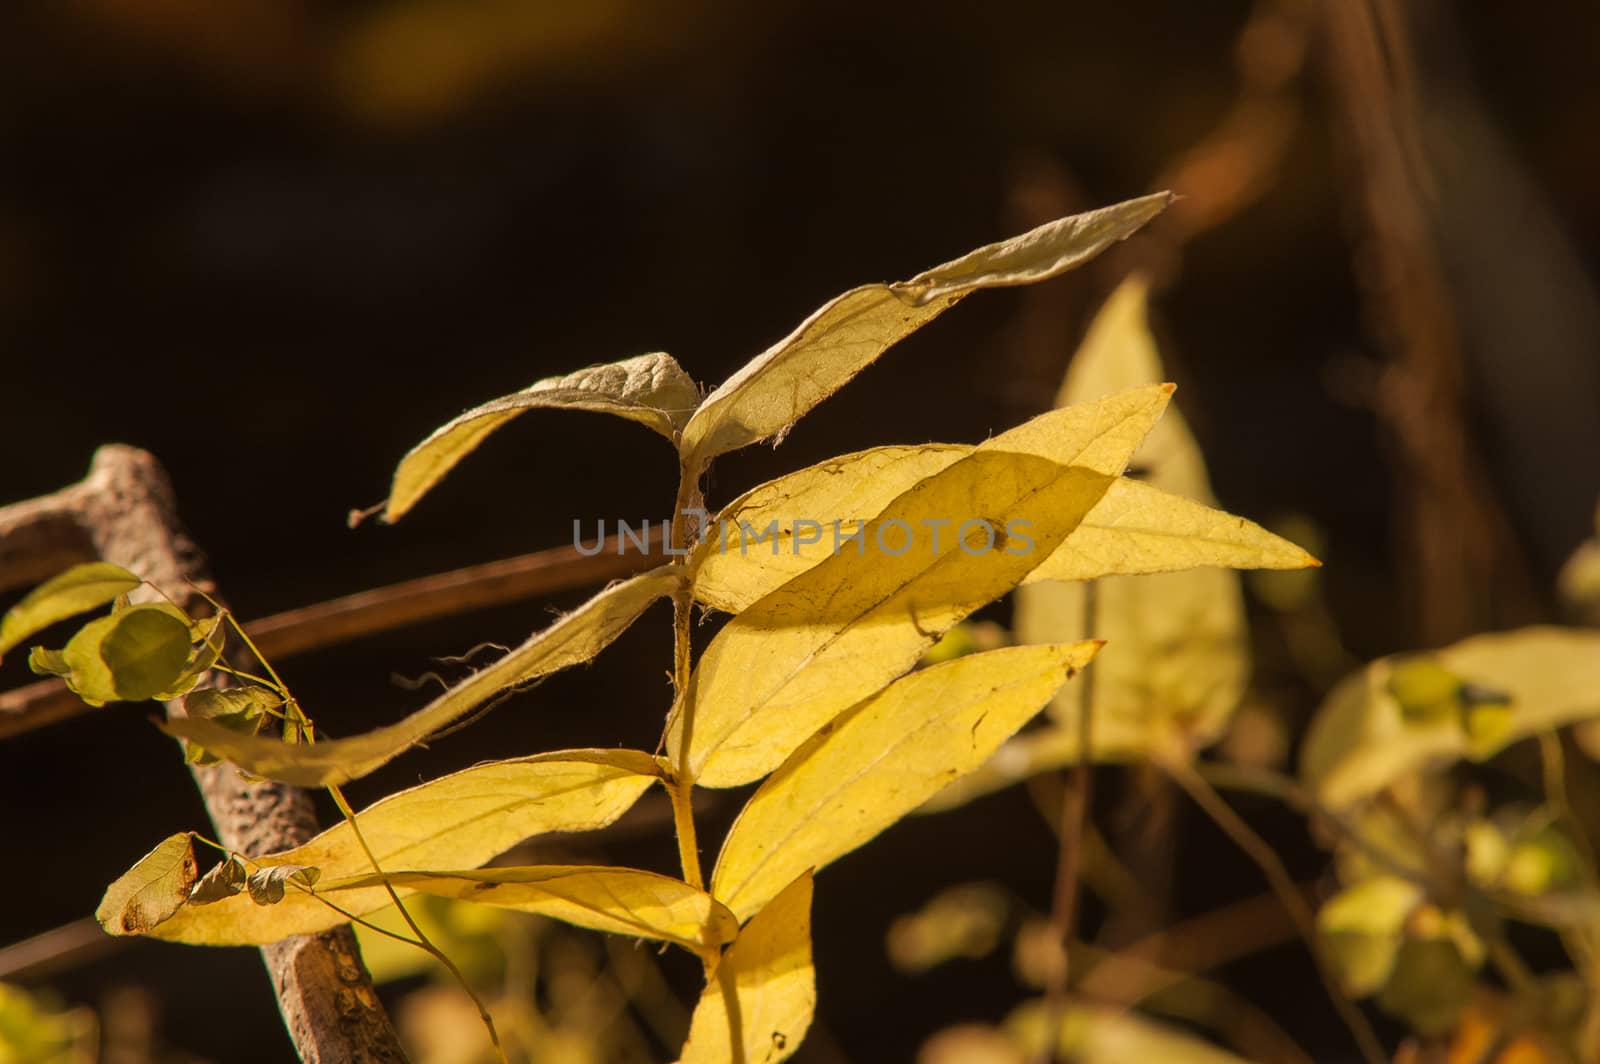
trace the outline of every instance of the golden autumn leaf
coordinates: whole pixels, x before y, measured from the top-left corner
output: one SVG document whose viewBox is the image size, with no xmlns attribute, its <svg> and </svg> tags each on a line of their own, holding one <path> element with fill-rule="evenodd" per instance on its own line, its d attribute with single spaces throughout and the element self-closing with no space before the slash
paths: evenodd
<svg viewBox="0 0 1600 1064">
<path fill-rule="evenodd" d="M 595 830 L 624 814 L 653 782 L 658 769 L 653 758 L 641 752 L 620 750 L 573 750 L 476 766 L 385 797 L 356 815 L 362 832 L 385 873 L 430 868 L 470 868 L 478 866 L 527 838 L 544 833 Z M 281 901 L 267 908 L 254 904 L 246 894 L 234 894 L 202 906 L 185 906 L 154 930 L 156 937 L 193 944 L 218 945 L 258 944 L 335 927 L 348 919 L 310 894 L 291 887 Z M 344 881 L 370 875 L 374 870 L 348 822 L 341 822 L 299 847 L 269 855 L 249 855 L 256 870 L 281 866 L 311 867 L 320 870 L 319 894 Z M 336 905 L 358 916 L 391 904 L 382 886 L 338 890 Z"/>
<path fill-rule="evenodd" d="M 140 586 L 140 578 L 118 566 L 103 562 L 91 562 L 73 566 L 35 588 L 0 618 L 0 658 L 28 637 L 64 619 L 108 603 Z"/>
<path fill-rule="evenodd" d="M 694 782 L 715 787 L 737 786 L 765 775 L 828 720 L 906 672 L 951 625 L 1011 589 L 1043 555 L 1057 546 L 1103 494 L 1111 478 L 1087 469 L 1062 465 L 1032 456 L 981 450 L 914 486 L 865 526 L 863 551 L 846 548 L 780 587 L 730 621 L 702 654 L 665 737 L 672 758 Z M 980 518 L 1006 537 L 981 546 L 958 539 L 968 518 Z"/>
<path fill-rule="evenodd" d="M 385 877 L 395 888 L 541 915 L 596 931 L 668 942 L 703 955 L 734 939 L 739 925 L 731 912 L 709 894 L 678 880 L 650 872 L 628 868 L 550 865 L 439 872 L 423 871 L 390 873 Z M 322 891 L 338 904 L 344 891 L 369 889 L 384 880 L 374 875 L 325 884 Z"/>
<path fill-rule="evenodd" d="M 694 1011 L 680 1064 L 772 1064 L 787 1059 L 799 1048 L 812 1021 L 816 1002 L 815 974 L 811 954 L 811 926 L 812 874 L 806 870 L 781 890 L 746 924 L 718 963 Z"/>
<path fill-rule="evenodd" d="M 694 472 L 715 456 L 782 433 L 817 404 L 827 398 L 899 340 L 924 325 L 970 293 L 983 288 L 1035 283 L 1067 271 L 1135 232 L 1172 202 L 1171 194 L 1164 192 L 1055 221 L 1022 235 L 978 249 L 905 282 L 867 285 L 852 289 L 824 305 L 789 335 L 739 370 L 708 396 L 684 428 L 680 446 L 686 468 Z"/>
<path fill-rule="evenodd" d="M 759 910 L 802 870 L 820 868 L 875 837 L 953 780 L 978 767 L 1041 708 L 1062 685 L 1093 658 L 1100 644 L 1088 642 L 1073 645 L 1013 647 L 967 656 L 908 675 L 829 724 L 796 751 L 754 794 L 731 827 L 711 879 L 711 891 L 742 919 Z"/>
<path fill-rule="evenodd" d="M 656 600 L 671 593 L 681 580 L 680 567 L 663 566 L 609 587 L 550 626 L 401 721 L 355 737 L 298 744 L 235 730 L 213 720 L 176 717 L 162 725 L 167 732 L 200 745 L 209 753 L 226 759 L 252 774 L 308 787 L 336 785 L 368 774 L 504 690 L 589 661 L 627 629 Z"/>
<path fill-rule="evenodd" d="M 544 379 L 522 390 L 475 407 L 440 427 L 404 457 L 395 472 L 383 519 L 391 524 L 400 519 L 441 479 L 491 433 L 528 410 L 536 408 L 572 409 L 608 413 L 638 422 L 676 443 L 678 433 L 700 402 L 700 390 L 669 354 L 653 353 L 614 363 L 593 366 L 565 375 Z"/>
<path fill-rule="evenodd" d="M 96 918 L 104 929 L 112 935 L 147 934 L 170 919 L 185 903 L 198 874 L 191 833 L 185 832 L 167 838 L 108 887 L 96 912 Z"/>
</svg>

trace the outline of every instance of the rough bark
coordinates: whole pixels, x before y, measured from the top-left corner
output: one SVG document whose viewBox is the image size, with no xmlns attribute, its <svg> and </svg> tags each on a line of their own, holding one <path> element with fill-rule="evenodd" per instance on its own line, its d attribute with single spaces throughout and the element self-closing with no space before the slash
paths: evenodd
<svg viewBox="0 0 1600 1064">
<path fill-rule="evenodd" d="M 161 591 L 195 616 L 211 613 L 205 595 L 218 598 L 203 556 L 180 524 L 170 482 L 153 455 L 127 446 L 107 445 L 96 453 L 88 478 L 57 493 L 0 509 L 0 586 L 15 586 L 45 577 L 68 564 L 99 558 L 127 568 Z M 321 934 L 288 939 L 261 949 L 288 1031 L 302 1060 L 312 1064 L 373 1064 L 406 1060 L 394 1030 L 362 964 L 353 933 L 346 927 Z M 318 829 L 310 795 L 284 784 L 247 782 L 228 765 L 192 769 L 220 842 L 244 854 L 258 854 L 292 847 L 310 839 Z M 182 714 L 180 702 L 167 705 L 169 715 Z"/>
</svg>

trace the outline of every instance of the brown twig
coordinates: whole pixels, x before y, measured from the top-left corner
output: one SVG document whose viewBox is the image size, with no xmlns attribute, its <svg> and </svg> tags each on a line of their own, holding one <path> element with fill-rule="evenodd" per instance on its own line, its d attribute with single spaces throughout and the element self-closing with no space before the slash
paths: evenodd
<svg viewBox="0 0 1600 1064">
<path fill-rule="evenodd" d="M 1092 726 L 1095 671 L 1092 664 L 1079 679 L 1078 758 L 1063 794 L 1059 831 L 1058 859 L 1050 925 L 1051 932 L 1060 949 L 1058 963 L 1050 967 L 1047 979 L 1044 1029 L 1046 1036 L 1037 1060 L 1044 1062 L 1056 1059 L 1065 1012 L 1069 970 L 1068 952 L 1076 926 L 1082 864 L 1083 839 L 1092 801 Z M 1098 584 L 1090 580 L 1085 587 L 1082 631 L 1089 636 L 1095 628 L 1098 602 Z"/>
<path fill-rule="evenodd" d="M 272 615 L 244 625 L 264 655 L 279 661 L 304 653 L 419 623 L 628 576 L 660 560 L 661 536 L 653 532 L 646 552 L 622 552 L 623 543 L 615 536 L 606 540 L 600 552 L 586 557 L 574 547 L 555 548 L 397 583 Z M 85 713 L 85 704 L 54 678 L 0 693 L 0 740 Z M 53 553 L 50 566 L 27 566 L 28 579 L 17 579 L 10 568 L 0 568 L 0 583 L 15 586 L 52 575 L 89 554 L 85 551 Z M 4 528 L 0 526 L 0 542 L 4 542 Z M 0 562 L 9 555 L 0 551 Z"/>
<path fill-rule="evenodd" d="M 143 593 L 159 588 L 192 615 L 205 616 L 216 596 L 204 558 L 178 521 L 170 482 L 153 455 L 129 447 L 112 444 L 97 451 L 88 478 L 53 495 L 0 509 L 0 557 L 17 556 L 23 548 L 42 547 L 53 563 L 101 558 L 130 570 L 149 582 Z M 406 1059 L 363 965 L 351 930 L 345 927 L 311 936 L 297 936 L 261 948 L 290 1037 L 302 1060 L 316 1064 L 378 1064 Z M 314 807 L 306 792 L 274 782 L 247 783 L 236 770 L 220 765 L 191 767 L 221 843 L 245 854 L 279 851 L 308 841 L 317 831 Z M 168 703 L 168 715 L 182 714 L 181 702 Z"/>
</svg>

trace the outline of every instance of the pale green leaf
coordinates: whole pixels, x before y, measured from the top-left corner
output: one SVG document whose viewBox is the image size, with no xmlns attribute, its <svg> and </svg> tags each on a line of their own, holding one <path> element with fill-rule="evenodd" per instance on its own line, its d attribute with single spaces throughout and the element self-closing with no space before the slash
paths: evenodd
<svg viewBox="0 0 1600 1064">
<path fill-rule="evenodd" d="M 1426 897 L 1422 888 L 1412 882 L 1392 876 L 1380 875 L 1363 880 L 1344 889 L 1324 903 L 1317 912 L 1316 927 L 1349 995 L 1359 997 L 1375 993 L 1388 981 L 1403 941 L 1406 921 Z"/>
<path fill-rule="evenodd" d="M 463 413 L 434 432 L 405 456 L 396 471 L 384 518 L 391 523 L 398 520 L 457 463 L 480 444 L 492 432 L 531 408 L 575 409 L 608 413 L 639 422 L 675 442 L 679 432 L 701 400 L 700 390 L 669 354 L 651 353 L 615 363 L 592 366 L 567 375 L 544 379 L 521 391 L 499 398 Z"/>
<path fill-rule="evenodd" d="M 67 643 L 62 657 L 71 670 L 65 681 L 71 689 L 92 706 L 114 701 L 141 701 L 153 698 L 177 681 L 190 656 L 191 629 L 170 607 L 156 604 L 133 606 L 88 623 Z"/>
<path fill-rule="evenodd" d="M 812 874 L 806 870 L 773 897 L 770 903 L 744 926 L 715 969 L 695 1009 L 680 1064 L 776 1064 L 797 1052 L 812 1022 L 817 1000 L 811 945 Z"/>
<path fill-rule="evenodd" d="M 1171 194 L 1158 194 L 1059 220 L 1003 242 L 984 247 L 902 283 L 867 285 L 850 290 L 822 307 L 788 336 L 754 359 L 712 392 L 685 426 L 680 446 L 687 467 L 693 472 L 714 456 L 778 435 L 879 357 L 885 350 L 973 291 L 983 288 L 1034 283 L 1070 270 L 1138 229 L 1169 205 Z"/>
<path fill-rule="evenodd" d="M 469 871 L 391 873 L 386 879 L 397 888 L 550 917 L 573 925 L 599 931 L 672 943 L 696 953 L 708 954 L 733 939 L 739 927 L 731 912 L 707 893 L 678 880 L 650 872 L 625 868 L 553 866 L 499 867 Z M 376 875 L 327 884 L 323 889 L 336 904 L 347 890 L 364 890 L 382 881 Z"/>
<path fill-rule="evenodd" d="M 552 832 L 582 832 L 607 826 L 628 810 L 655 780 L 656 761 L 643 752 L 620 750 L 575 750 L 479 765 L 391 795 L 356 814 L 363 835 L 386 874 L 430 868 L 475 868 L 529 837 Z M 265 908 L 241 893 L 205 905 L 184 907 L 154 931 L 158 938 L 203 945 L 259 944 L 337 926 L 347 919 L 290 881 L 282 901 Z M 348 822 L 341 822 L 296 849 L 249 858 L 251 869 L 312 867 L 321 870 L 319 893 L 342 881 L 370 875 L 374 870 Z M 358 916 L 391 904 L 382 886 L 338 890 L 336 905 Z"/>
<path fill-rule="evenodd" d="M 1007 648 L 964 657 L 904 677 L 822 729 L 788 758 L 751 798 L 729 832 L 712 877 L 711 891 L 743 919 L 755 912 L 804 869 L 818 869 L 867 842 L 961 775 L 974 770 L 1036 713 L 1065 682 L 1093 658 L 1099 644 L 1089 642 L 1072 645 Z"/>
<path fill-rule="evenodd" d="M 104 929 L 112 935 L 146 934 L 170 919 L 185 903 L 198 874 L 191 832 L 171 835 L 108 887 L 96 912 L 96 918 Z"/>
<path fill-rule="evenodd" d="M 1062 1014 L 1057 1031 L 1057 1044 L 1054 1058 L 1074 1064 L 1248 1064 L 1242 1058 L 1218 1048 L 1193 1035 L 1129 1011 L 1124 1007 L 1069 1004 Z M 1049 1040 L 1045 1002 L 1032 1000 L 1014 1010 L 1003 1024 L 1031 1060 L 1040 1056 Z"/>
<path fill-rule="evenodd" d="M 708 646 L 691 677 L 686 694 L 692 713 L 675 710 L 666 738 L 671 757 L 699 784 L 716 787 L 738 786 L 768 773 L 827 721 L 907 671 L 946 630 L 975 610 L 1010 590 L 1043 556 L 1059 544 L 1103 494 L 1111 478 L 1083 468 L 1063 466 L 1035 456 L 980 450 L 906 491 L 865 528 L 863 550 L 848 547 L 781 586 L 731 620 Z M 956 541 L 962 526 L 972 519 L 986 519 L 992 528 L 1012 533 L 985 551 L 985 541 Z"/>
<path fill-rule="evenodd" d="M 1466 758 L 1481 759 L 1515 740 L 1600 716 L 1600 632 L 1552 627 L 1534 627 L 1474 637 L 1429 655 L 1433 662 L 1476 688 L 1509 695 L 1510 717 L 1501 719 L 1490 736 L 1474 735 L 1471 722 L 1472 700 L 1461 702 L 1461 713 L 1447 713 L 1431 719 L 1408 719 L 1389 684 L 1396 663 L 1415 665 L 1415 655 L 1381 659 L 1341 681 L 1325 699 L 1309 728 L 1302 755 L 1301 774 L 1323 803 L 1334 809 L 1349 807 L 1414 772 Z"/>
<path fill-rule="evenodd" d="M 111 602 L 121 595 L 138 587 L 142 582 L 137 576 L 118 566 L 103 562 L 92 562 L 74 566 L 35 588 L 0 618 L 0 657 L 30 636 L 64 619 Z"/>
<path fill-rule="evenodd" d="M 223 616 L 219 614 L 215 617 L 192 623 L 191 634 L 197 645 L 193 648 L 183 669 L 171 685 L 154 696 L 159 701 L 171 701 L 190 692 L 220 658 L 226 642 L 227 631 Z"/>
<path fill-rule="evenodd" d="M 366 775 L 501 692 L 528 683 L 565 668 L 589 662 L 633 623 L 654 601 L 672 592 L 681 578 L 681 567 L 663 566 L 614 585 L 400 722 L 355 737 L 302 744 L 242 733 L 212 721 L 174 718 L 162 726 L 171 734 L 192 741 L 252 774 L 305 786 L 331 786 Z"/>
</svg>

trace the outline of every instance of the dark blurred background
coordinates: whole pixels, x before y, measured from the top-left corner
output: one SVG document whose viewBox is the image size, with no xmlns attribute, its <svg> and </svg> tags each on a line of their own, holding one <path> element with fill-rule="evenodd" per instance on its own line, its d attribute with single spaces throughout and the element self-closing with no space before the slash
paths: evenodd
<svg viewBox="0 0 1600 1064">
<path fill-rule="evenodd" d="M 1349 651 L 1360 658 L 1552 615 L 1555 570 L 1590 529 L 1600 478 L 1600 319 L 1592 285 L 1600 246 L 1599 8 L 1591 3 L 1212 2 L 873 5 L 386 0 L 320 5 L 286 0 L 57 0 L 0 12 L 0 441 L 0 503 L 46 493 L 81 478 L 98 443 L 134 443 L 160 456 L 225 595 L 246 619 L 429 572 L 570 542 L 572 520 L 666 514 L 675 471 L 667 447 L 636 425 L 581 414 L 530 414 L 497 435 L 397 527 L 346 528 L 346 511 L 378 501 L 403 451 L 464 407 L 589 363 L 666 349 L 710 387 L 845 287 L 898 278 L 1053 217 L 1170 187 L 1185 198 L 1146 233 L 1052 284 L 980 295 L 898 347 L 798 426 L 782 447 L 730 455 L 714 469 L 713 503 L 803 463 L 882 442 L 977 441 L 1047 407 L 1089 312 L 1131 268 L 1153 276 L 1155 328 L 1226 507 L 1263 522 L 1300 514 L 1320 530 L 1327 600 Z M 948 1022 L 996 1019 L 1021 996 L 1003 952 L 915 977 L 892 971 L 880 943 L 889 921 L 952 883 L 992 877 L 1042 911 L 1049 907 L 1055 841 L 1020 788 L 943 817 L 912 820 L 828 872 L 816 897 L 821 1016 L 805 1060 L 901 1060 Z M 0 945 L 82 918 L 108 882 L 168 832 L 206 824 L 192 781 L 143 709 L 123 705 L 0 744 Z M 658 608 L 590 669 L 562 675 L 352 789 L 361 800 L 484 758 L 567 745 L 652 745 L 668 700 L 667 611 Z M 291 1053 L 255 954 L 140 943 L 58 966 L 39 978 L 69 1001 L 102 1004 L 121 986 L 148 989 L 166 1043 L 220 1061 L 285 1061 Z M 303 656 L 284 669 L 320 725 L 344 735 L 396 717 L 428 696 L 391 683 L 487 639 L 510 644 L 584 597 L 579 591 Z M 1291 943 L 1226 968 L 1224 979 L 1330 1055 L 1346 1047 L 1301 948 Z M 1170 906 L 1182 916 L 1261 889 L 1253 869 L 1200 821 L 1178 841 Z M 1297 821 L 1266 806 L 1252 810 L 1300 875 L 1323 864 Z M 615 846 L 609 858 L 672 867 L 666 832 Z M 14 654 L 0 687 L 31 679 Z M 1102 816 L 1119 816 L 1114 783 L 1102 788 Z M 1303 715 L 1318 692 L 1300 689 L 1288 704 Z M 696 975 L 666 963 L 687 997 Z"/>
</svg>

